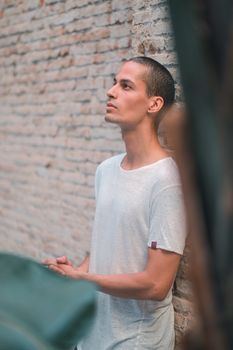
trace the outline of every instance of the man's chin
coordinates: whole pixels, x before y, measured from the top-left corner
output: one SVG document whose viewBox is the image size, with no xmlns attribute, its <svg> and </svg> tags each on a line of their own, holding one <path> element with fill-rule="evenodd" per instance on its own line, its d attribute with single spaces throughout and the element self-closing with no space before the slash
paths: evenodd
<svg viewBox="0 0 233 350">
<path fill-rule="evenodd" d="M 105 121 L 109 123 L 117 123 L 117 121 L 112 117 L 107 114 L 105 116 Z"/>
</svg>

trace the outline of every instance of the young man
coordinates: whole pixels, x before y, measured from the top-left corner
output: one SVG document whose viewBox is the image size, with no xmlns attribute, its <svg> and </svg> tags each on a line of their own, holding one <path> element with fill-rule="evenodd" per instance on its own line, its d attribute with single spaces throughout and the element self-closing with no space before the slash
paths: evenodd
<svg viewBox="0 0 233 350">
<path fill-rule="evenodd" d="M 104 161 L 96 170 L 96 212 L 90 254 L 77 269 L 64 257 L 44 261 L 50 268 L 74 278 L 79 278 L 95 282 L 99 287 L 97 299 L 97 315 L 94 326 L 90 334 L 77 348 L 83 350 L 142 350 L 157 349 L 170 350 L 174 349 L 174 317 L 171 291 L 185 243 L 186 227 L 180 180 L 175 162 L 159 144 L 155 126 L 165 110 L 170 107 L 174 99 L 174 82 L 168 70 L 153 59 L 145 57 L 137 57 L 125 61 L 114 80 L 114 84 L 107 93 L 106 121 L 119 125 L 127 152 Z"/>
</svg>

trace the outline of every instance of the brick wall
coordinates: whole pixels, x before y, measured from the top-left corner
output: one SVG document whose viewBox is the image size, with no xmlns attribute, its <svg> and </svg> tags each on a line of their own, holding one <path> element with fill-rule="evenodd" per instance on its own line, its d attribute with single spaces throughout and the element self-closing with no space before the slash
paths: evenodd
<svg viewBox="0 0 233 350">
<path fill-rule="evenodd" d="M 180 86 L 178 80 L 177 65 L 167 3 L 163 0 L 134 1 L 130 0 L 78 0 L 9 0 L 0 2 L 0 192 L 0 242 L 2 250 L 12 251 L 39 259 L 52 255 L 67 254 L 78 263 L 88 251 L 94 212 L 94 173 L 97 165 L 103 160 L 124 150 L 119 131 L 115 126 L 104 123 L 105 92 L 112 84 L 112 74 L 116 72 L 120 64 L 121 59 L 140 54 L 150 55 L 167 66 L 177 81 L 177 94 L 180 95 Z M 176 327 L 178 340 L 192 321 L 191 292 L 187 276 L 187 255 L 185 255 L 177 279 L 174 295 L 174 303 L 176 310 Z"/>
</svg>

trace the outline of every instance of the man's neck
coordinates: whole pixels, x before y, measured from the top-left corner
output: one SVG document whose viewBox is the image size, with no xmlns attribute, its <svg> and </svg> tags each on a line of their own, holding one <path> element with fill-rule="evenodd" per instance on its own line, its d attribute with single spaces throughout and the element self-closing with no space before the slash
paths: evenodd
<svg viewBox="0 0 233 350">
<path fill-rule="evenodd" d="M 163 149 L 159 143 L 155 130 L 150 130 L 150 132 L 146 131 L 145 132 L 134 130 L 129 130 L 125 131 L 122 131 L 122 137 L 125 144 L 127 154 L 122 163 L 122 167 L 126 170 L 130 170 L 138 168 L 147 165 L 151 164 L 161 159 L 165 158 L 169 156 L 167 152 Z"/>
</svg>

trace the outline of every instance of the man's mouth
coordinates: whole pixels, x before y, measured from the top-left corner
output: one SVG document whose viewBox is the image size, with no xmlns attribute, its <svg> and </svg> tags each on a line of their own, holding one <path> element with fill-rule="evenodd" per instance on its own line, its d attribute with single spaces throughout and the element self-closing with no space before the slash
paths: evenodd
<svg viewBox="0 0 233 350">
<path fill-rule="evenodd" d="M 114 109 L 118 108 L 113 104 L 110 102 L 107 103 L 107 108 L 116 108 Z"/>
</svg>

